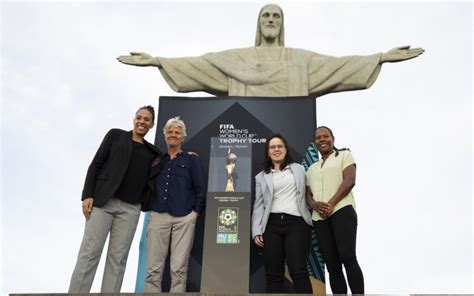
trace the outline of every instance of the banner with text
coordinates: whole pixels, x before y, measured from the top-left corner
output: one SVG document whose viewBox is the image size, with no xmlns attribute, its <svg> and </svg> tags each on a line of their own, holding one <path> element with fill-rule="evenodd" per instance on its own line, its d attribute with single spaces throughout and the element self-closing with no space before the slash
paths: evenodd
<svg viewBox="0 0 474 296">
<path fill-rule="evenodd" d="M 235 192 L 250 192 L 250 207 L 237 208 L 231 207 L 219 209 L 220 219 L 211 226 L 217 243 L 232 248 L 244 237 L 250 256 L 239 260 L 249 262 L 248 289 L 249 293 L 260 293 L 265 291 L 265 275 L 262 251 L 252 243 L 250 229 L 244 225 L 251 225 L 251 221 L 241 221 L 233 225 L 235 217 L 251 217 L 251 213 L 242 213 L 252 209 L 254 199 L 255 175 L 263 169 L 265 139 L 275 133 L 281 133 L 288 141 L 288 150 L 295 160 L 307 167 L 317 160 L 317 153 L 312 143 L 314 130 L 316 126 L 316 105 L 314 97 L 287 97 L 283 98 L 265 97 L 160 97 L 156 130 L 155 145 L 163 151 L 167 151 L 162 130 L 167 120 L 178 115 L 185 122 L 188 134 L 182 148 L 199 154 L 203 164 L 210 192 L 226 191 L 226 186 L 232 186 Z M 199 217 L 196 227 L 195 239 L 189 263 L 187 292 L 201 292 L 201 281 L 203 250 L 205 213 Z M 315 293 L 324 293 L 324 264 L 313 232 L 313 243 L 308 263 L 308 268 Z M 136 292 L 143 292 L 143 285 L 146 274 L 146 222 L 145 220 L 140 247 L 139 264 L 137 276 Z M 226 160 L 232 152 L 235 156 L 236 165 L 230 181 L 226 169 Z M 166 267 L 163 282 L 163 292 L 168 291 L 170 283 L 169 276 L 169 266 Z M 285 288 L 291 293 L 292 287 L 290 279 L 286 279 Z"/>
</svg>

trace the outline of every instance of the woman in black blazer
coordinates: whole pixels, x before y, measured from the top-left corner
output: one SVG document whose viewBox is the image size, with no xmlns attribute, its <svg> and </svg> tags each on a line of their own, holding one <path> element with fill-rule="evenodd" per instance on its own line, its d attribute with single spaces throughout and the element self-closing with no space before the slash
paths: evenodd
<svg viewBox="0 0 474 296">
<path fill-rule="evenodd" d="M 133 131 L 126 131 L 112 128 L 106 135 L 89 167 L 82 194 L 82 210 L 86 220 L 86 226 L 76 265 L 72 277 L 68 293 L 89 293 L 105 242 L 110 233 L 110 238 L 101 290 L 102 293 L 116 293 L 120 292 L 128 254 L 138 222 L 142 203 L 147 195 L 147 179 L 153 180 L 153 172 L 157 173 L 161 152 L 154 146 L 146 141 L 144 137 L 154 124 L 154 110 L 152 106 L 145 106 L 138 109 L 133 120 Z"/>
</svg>

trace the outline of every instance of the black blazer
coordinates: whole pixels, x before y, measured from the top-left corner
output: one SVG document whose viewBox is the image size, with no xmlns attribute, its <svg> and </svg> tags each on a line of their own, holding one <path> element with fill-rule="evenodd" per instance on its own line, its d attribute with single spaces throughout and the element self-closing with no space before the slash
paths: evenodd
<svg viewBox="0 0 474 296">
<path fill-rule="evenodd" d="M 126 172 L 130 161 L 132 150 L 132 131 L 126 131 L 119 129 L 111 129 L 105 136 L 88 169 L 82 194 L 82 200 L 88 197 L 94 198 L 93 206 L 98 207 L 104 206 L 114 195 L 119 187 Z M 150 172 L 158 169 L 161 154 L 160 150 L 153 145 L 144 140 L 144 144 L 157 156 L 150 166 Z M 154 190 L 154 188 L 146 188 L 148 189 Z M 142 199 L 145 200 L 145 195 Z"/>
</svg>

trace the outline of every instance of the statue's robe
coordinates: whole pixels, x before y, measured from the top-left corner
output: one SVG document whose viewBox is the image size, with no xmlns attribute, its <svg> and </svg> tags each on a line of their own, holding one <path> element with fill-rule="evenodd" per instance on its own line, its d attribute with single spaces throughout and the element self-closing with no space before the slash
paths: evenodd
<svg viewBox="0 0 474 296">
<path fill-rule="evenodd" d="M 162 66 L 160 70 L 166 81 L 174 91 L 181 92 L 204 91 L 216 95 L 273 97 L 278 96 L 305 96 L 310 95 L 321 96 L 328 93 L 369 88 L 375 81 L 381 69 L 380 61 L 381 55 L 332 57 L 301 49 L 281 47 L 253 47 L 249 48 L 234 49 L 213 53 L 209 53 L 199 57 L 169 58 L 158 58 Z"/>
</svg>

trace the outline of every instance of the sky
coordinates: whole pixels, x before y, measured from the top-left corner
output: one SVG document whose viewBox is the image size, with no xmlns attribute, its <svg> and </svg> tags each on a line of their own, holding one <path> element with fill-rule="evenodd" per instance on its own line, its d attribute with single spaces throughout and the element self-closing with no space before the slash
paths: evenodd
<svg viewBox="0 0 474 296">
<path fill-rule="evenodd" d="M 132 67 L 118 63 L 115 58 L 131 51 L 141 51 L 164 57 L 198 56 L 204 53 L 253 46 L 258 11 L 265 2 L 43 2 L 0 2 L 1 24 L 0 78 L 1 98 L 1 210 L 0 230 L 1 248 L 0 293 L 61 293 L 67 290 L 84 229 L 80 197 L 87 168 L 103 137 L 110 128 L 131 129 L 134 112 L 139 106 L 150 104 L 158 107 L 158 96 L 177 95 L 165 82 L 156 68 Z M 366 55 L 387 51 L 394 47 L 406 45 L 425 48 L 426 52 L 418 58 L 401 63 L 385 64 L 375 84 L 368 90 L 331 94 L 317 99 L 317 123 L 333 128 L 337 147 L 350 147 L 358 167 L 355 195 L 359 220 L 357 244 L 358 259 L 365 276 L 366 294 L 448 293 L 474 293 L 473 250 L 474 242 L 472 152 L 472 51 L 472 18 L 473 6 L 471 2 L 276 2 L 284 9 L 286 46 L 306 49 L 333 56 Z M 134 292 L 141 221 L 128 260 L 122 292 Z M 91 292 L 99 292 L 103 268 L 102 260 Z M 155 127 L 146 137 L 152 143 L 156 131 Z M 181 96 L 209 96 L 198 92 Z"/>
</svg>

